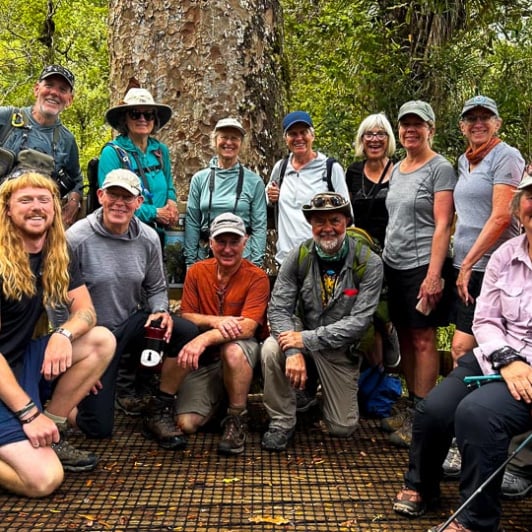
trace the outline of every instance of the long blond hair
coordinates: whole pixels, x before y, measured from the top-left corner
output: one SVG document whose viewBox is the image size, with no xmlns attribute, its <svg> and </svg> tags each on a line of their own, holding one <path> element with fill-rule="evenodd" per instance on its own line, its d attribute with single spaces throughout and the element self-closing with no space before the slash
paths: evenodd
<svg viewBox="0 0 532 532">
<path fill-rule="evenodd" d="M 4 297 L 18 301 L 24 296 L 31 297 L 36 294 L 36 278 L 30 267 L 29 253 L 25 250 L 20 230 L 14 225 L 10 216 L 8 216 L 10 198 L 14 192 L 27 187 L 41 188 L 47 190 L 52 194 L 54 209 L 54 220 L 47 233 L 46 241 L 43 250 L 42 272 L 43 294 L 44 304 L 54 307 L 68 302 L 69 270 L 68 272 L 69 258 L 64 228 L 61 216 L 61 208 L 57 186 L 53 180 L 36 172 L 30 171 L 17 177 L 6 181 L 0 186 L 0 275 Z"/>
</svg>

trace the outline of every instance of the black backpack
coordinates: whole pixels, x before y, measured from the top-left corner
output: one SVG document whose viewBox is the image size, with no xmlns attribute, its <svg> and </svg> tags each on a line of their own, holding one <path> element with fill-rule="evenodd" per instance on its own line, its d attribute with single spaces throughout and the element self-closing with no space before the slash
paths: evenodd
<svg viewBox="0 0 532 532">
<path fill-rule="evenodd" d="M 86 200 L 86 213 L 88 214 L 99 208 L 99 203 L 97 195 L 97 191 L 99 187 L 98 179 L 99 157 L 94 157 L 88 162 L 87 169 L 88 190 Z M 104 146 L 112 146 L 115 150 L 121 162 L 122 167 L 132 171 L 132 169 L 127 152 L 113 142 L 108 142 Z"/>
<path fill-rule="evenodd" d="M 330 192 L 335 192 L 332 182 L 332 168 L 334 163 L 337 162 L 335 158 L 328 157 L 326 161 L 326 178 L 328 190 Z M 283 160 L 280 168 L 278 180 L 277 182 L 279 187 L 280 188 L 285 175 L 289 159 L 289 154 Z"/>
<path fill-rule="evenodd" d="M 326 172 L 325 179 L 327 183 L 327 187 L 329 192 L 335 192 L 332 182 L 332 168 L 334 164 L 338 160 L 329 156 L 326 160 Z M 276 181 L 280 190 L 282 184 L 289 160 L 290 155 L 287 155 L 283 160 L 279 171 L 279 175 Z M 273 207 L 273 222 L 269 222 L 270 224 L 274 224 L 268 227 L 277 229 L 278 217 L 278 202 L 276 202 Z"/>
<path fill-rule="evenodd" d="M 152 200 L 148 183 L 145 173 L 161 168 L 164 170 L 164 163 L 162 153 L 158 150 L 154 152 L 159 161 L 159 165 L 147 168 L 142 168 L 139 158 L 135 153 L 131 153 L 137 164 L 137 169 L 133 170 L 128 153 L 122 148 L 113 142 L 108 142 L 103 147 L 110 146 L 114 148 L 121 163 L 121 167 L 132 171 L 141 178 L 143 186 L 143 195 L 145 195 L 145 200 L 150 204 Z M 88 215 L 99 207 L 97 195 L 97 191 L 99 187 L 98 179 L 99 157 L 94 157 L 88 162 L 87 171 L 88 188 L 86 204 L 86 211 Z"/>
</svg>

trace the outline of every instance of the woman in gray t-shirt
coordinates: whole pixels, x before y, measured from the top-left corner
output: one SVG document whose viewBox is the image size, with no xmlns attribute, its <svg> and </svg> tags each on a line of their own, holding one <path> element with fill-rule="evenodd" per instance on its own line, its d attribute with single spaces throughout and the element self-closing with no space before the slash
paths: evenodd
<svg viewBox="0 0 532 532">
<path fill-rule="evenodd" d="M 449 245 L 454 210 L 452 192 L 456 183 L 456 175 L 450 163 L 431 148 L 435 121 L 434 112 L 428 103 L 421 101 L 411 101 L 404 104 L 399 111 L 399 139 L 406 152 L 406 157 L 394 167 L 386 202 L 389 215 L 383 257 L 389 290 L 389 307 L 392 321 L 398 329 L 401 347 L 402 367 L 408 389 L 411 409 L 399 414 L 398 419 L 391 418 L 383 420 L 383 429 L 391 431 L 398 428 L 389 438 L 392 443 L 406 447 L 410 445 L 411 435 L 412 409 L 416 402 L 424 398 L 434 386 L 439 372 L 439 358 L 436 346 L 436 327 L 447 323 L 448 314 L 444 296 L 442 272 Z"/>
<path fill-rule="evenodd" d="M 476 96 L 465 102 L 460 119 L 460 130 L 469 143 L 465 152 L 458 160 L 458 182 L 454 192 L 454 199 L 457 216 L 456 230 L 453 240 L 454 257 L 453 262 L 456 284 L 456 293 L 453 299 L 453 313 L 452 320 L 456 325 L 451 348 L 454 362 L 476 345 L 472 327 L 476 298 L 479 294 L 485 269 L 492 252 L 508 239 L 517 235 L 519 231 L 518 221 L 511 213 L 509 205 L 522 176 L 525 163 L 519 151 L 498 139 L 498 132 L 502 123 L 495 100 L 484 96 Z"/>
</svg>

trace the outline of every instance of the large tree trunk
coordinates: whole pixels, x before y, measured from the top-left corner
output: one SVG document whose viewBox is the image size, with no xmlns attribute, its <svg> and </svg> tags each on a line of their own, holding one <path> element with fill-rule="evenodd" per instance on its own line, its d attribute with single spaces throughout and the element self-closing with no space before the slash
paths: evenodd
<svg viewBox="0 0 532 532">
<path fill-rule="evenodd" d="M 283 71 L 281 63 L 282 21 L 279 0 L 110 0 L 109 33 L 111 104 L 117 104 L 123 98 L 129 78 L 135 77 L 141 85 L 151 91 L 156 101 L 170 105 L 174 111 L 173 119 L 159 134 L 160 139 L 167 143 L 173 156 L 173 170 L 178 194 L 185 200 L 191 176 L 208 162 L 213 153 L 210 136 L 217 119 L 230 116 L 238 118 L 248 131 L 249 148 L 242 161 L 265 179 L 281 150 L 280 122 L 283 109 Z"/>
</svg>

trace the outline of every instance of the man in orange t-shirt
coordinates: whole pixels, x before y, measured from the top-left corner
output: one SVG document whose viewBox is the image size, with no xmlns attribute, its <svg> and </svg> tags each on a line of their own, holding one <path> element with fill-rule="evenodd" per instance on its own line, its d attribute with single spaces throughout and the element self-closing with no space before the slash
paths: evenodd
<svg viewBox="0 0 532 532">
<path fill-rule="evenodd" d="M 161 389 L 170 393 L 177 393 L 176 407 L 177 425 L 184 433 L 193 433 L 218 413 L 226 397 L 228 402 L 226 415 L 222 422 L 223 432 L 218 448 L 221 454 L 238 454 L 243 452 L 247 433 L 246 404 L 255 366 L 260 359 L 260 340 L 265 337 L 267 325 L 266 312 L 269 296 L 269 279 L 265 272 L 242 257 L 247 239 L 246 229 L 242 219 L 231 213 L 225 213 L 215 218 L 211 225 L 209 243 L 214 257 L 196 263 L 188 269 L 184 285 L 181 307 L 182 317 L 196 324 L 201 331 L 199 335 L 185 345 L 178 355 L 175 369 L 171 375 L 161 374 Z"/>
</svg>

